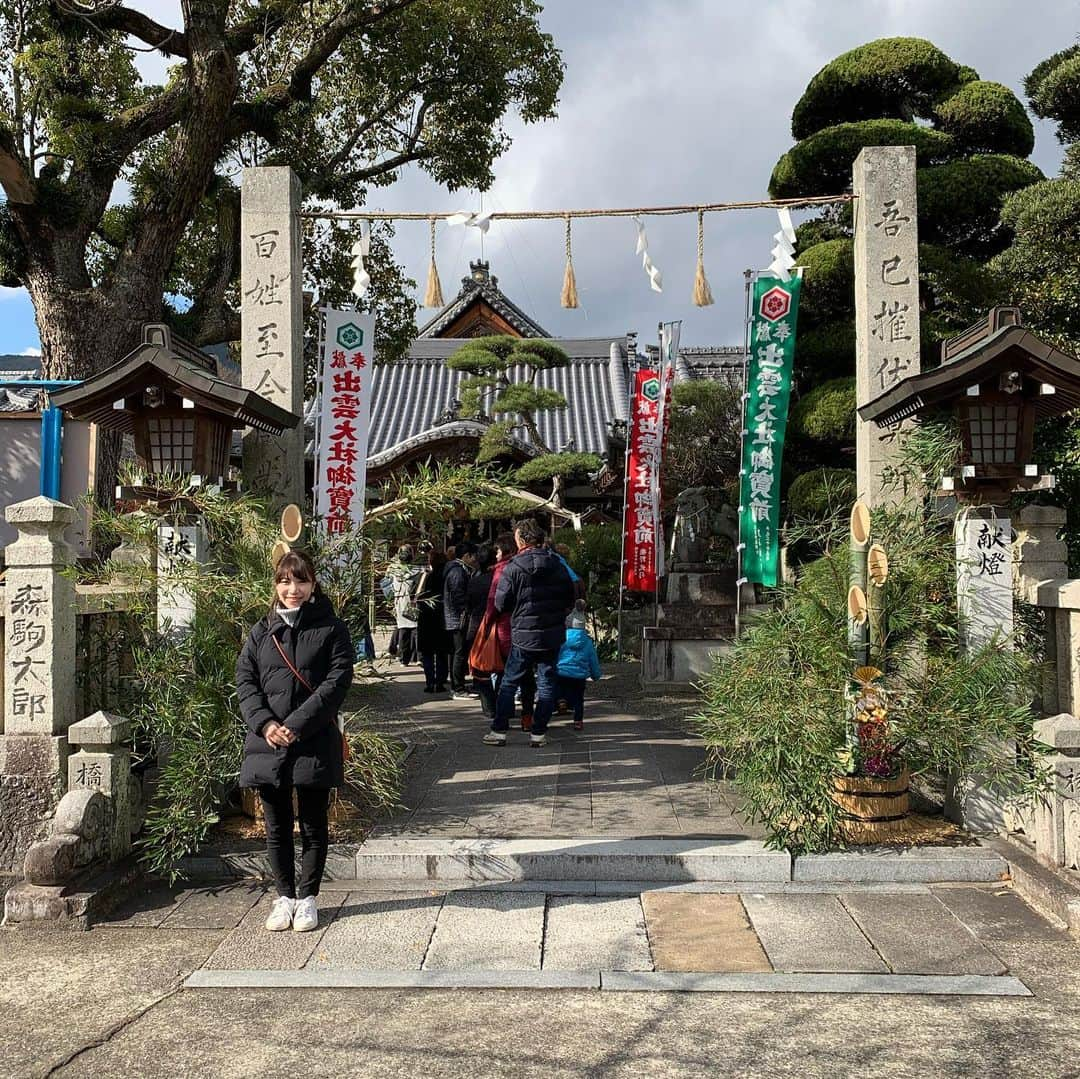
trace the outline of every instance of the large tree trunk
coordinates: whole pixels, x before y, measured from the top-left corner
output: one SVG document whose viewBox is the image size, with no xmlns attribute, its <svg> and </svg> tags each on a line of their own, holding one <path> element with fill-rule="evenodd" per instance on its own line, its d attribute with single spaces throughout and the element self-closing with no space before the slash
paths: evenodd
<svg viewBox="0 0 1080 1079">
<path fill-rule="evenodd" d="M 49 379 L 83 379 L 119 361 L 141 342 L 143 323 L 161 318 L 161 287 L 148 289 L 138 294 L 117 295 L 117 290 L 71 288 L 53 276 L 36 273 L 29 274 L 27 284 L 34 307 L 42 348 L 42 377 Z M 157 293 L 157 301 L 149 298 Z"/>
</svg>

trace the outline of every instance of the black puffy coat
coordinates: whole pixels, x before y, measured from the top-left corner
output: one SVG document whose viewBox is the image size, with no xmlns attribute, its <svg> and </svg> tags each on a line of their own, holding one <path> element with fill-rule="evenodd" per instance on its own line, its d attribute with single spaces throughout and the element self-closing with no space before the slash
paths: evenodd
<svg viewBox="0 0 1080 1079">
<path fill-rule="evenodd" d="M 413 594 L 417 609 L 416 647 L 418 652 L 431 654 L 448 653 L 451 649 L 450 639 L 445 627 L 443 611 L 443 592 L 444 570 L 441 566 L 434 569 L 425 569 L 418 580 Z"/>
<path fill-rule="evenodd" d="M 443 608 L 445 627 L 450 632 L 466 627 L 468 588 L 472 572 L 462 561 L 455 559 L 446 566 L 444 573 L 443 596 Z"/>
<path fill-rule="evenodd" d="M 343 784 L 343 758 L 337 715 L 353 679 L 354 649 L 346 624 L 335 616 L 331 603 L 321 592 L 302 607 L 295 629 L 289 626 L 275 611 L 259 621 L 250 632 L 237 662 L 237 688 L 241 714 L 247 727 L 240 783 L 244 787 L 290 782 L 298 786 L 329 788 Z M 270 746 L 261 733 L 270 720 L 282 723 L 297 734 L 297 741 L 285 748 Z M 310 693 L 292 673 L 274 645 L 277 637 L 290 661 L 314 690 Z"/>
<path fill-rule="evenodd" d="M 486 607 L 494 571 L 492 567 L 484 571 L 473 574 L 468 583 L 468 589 L 466 603 L 466 639 L 471 642 L 475 637 L 479 629 Z"/>
<path fill-rule="evenodd" d="M 546 548 L 530 547 L 518 553 L 508 562 L 497 583 L 494 603 L 497 611 L 511 613 L 511 641 L 513 646 L 526 651 L 558 651 L 565 639 L 565 618 L 574 603 L 574 588 L 568 571 L 557 555 Z"/>
</svg>

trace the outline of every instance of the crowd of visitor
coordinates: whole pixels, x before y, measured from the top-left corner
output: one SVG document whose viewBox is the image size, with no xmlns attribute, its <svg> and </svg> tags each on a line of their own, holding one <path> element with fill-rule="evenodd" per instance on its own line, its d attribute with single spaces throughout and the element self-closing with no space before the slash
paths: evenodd
<svg viewBox="0 0 1080 1079">
<path fill-rule="evenodd" d="M 419 660 L 425 674 L 425 694 L 449 693 L 453 700 L 476 700 L 491 728 L 483 740 L 492 745 L 505 745 L 511 721 L 520 705 L 520 726 L 535 747 L 545 745 L 547 727 L 557 702 L 564 702 L 572 712 L 574 729 L 583 730 L 584 682 L 600 677 L 599 659 L 585 628 L 584 584 L 561 551 L 553 546 L 537 523 L 527 518 L 489 544 L 460 543 L 444 553 L 425 543 L 417 552 L 408 544 L 400 546 L 382 581 L 382 591 L 392 607 L 395 625 L 389 652 L 405 667 Z"/>
</svg>

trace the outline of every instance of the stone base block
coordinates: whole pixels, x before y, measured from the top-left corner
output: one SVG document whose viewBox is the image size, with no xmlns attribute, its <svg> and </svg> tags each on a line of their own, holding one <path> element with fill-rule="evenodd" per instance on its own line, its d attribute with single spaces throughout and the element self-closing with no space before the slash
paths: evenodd
<svg viewBox="0 0 1080 1079">
<path fill-rule="evenodd" d="M 22 882 L 10 887 L 4 898 L 4 926 L 25 926 L 69 930 L 87 930 L 122 901 L 144 874 L 135 861 L 131 860 L 83 878 L 74 884 L 63 887 L 40 886 Z"/>
<path fill-rule="evenodd" d="M 0 774 L 11 776 L 27 776 L 42 777 L 49 776 L 66 777 L 70 748 L 66 736 L 8 734 L 0 738 Z"/>
<path fill-rule="evenodd" d="M 708 630 L 686 631 L 663 627 L 647 628 L 643 631 L 641 680 L 643 687 L 658 686 L 690 686 L 704 678 L 712 669 L 718 656 L 731 649 L 730 636 L 715 633 L 709 637 Z"/>
<path fill-rule="evenodd" d="M 62 794 L 62 788 L 59 777 L 14 775 L 0 775 L 0 871 L 21 873 L 24 855 L 30 846 L 47 836 L 49 823 Z"/>
</svg>

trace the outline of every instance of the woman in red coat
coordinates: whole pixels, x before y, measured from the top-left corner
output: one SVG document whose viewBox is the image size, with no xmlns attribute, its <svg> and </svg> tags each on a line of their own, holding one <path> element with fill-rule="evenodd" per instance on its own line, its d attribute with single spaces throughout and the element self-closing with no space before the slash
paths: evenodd
<svg viewBox="0 0 1080 1079">
<path fill-rule="evenodd" d="M 509 655 L 511 644 L 511 612 L 499 614 L 495 611 L 494 600 L 500 577 L 508 564 L 517 552 L 517 546 L 512 533 L 502 533 L 496 539 L 494 546 L 497 557 L 487 601 L 486 613 L 489 618 L 496 619 L 496 635 L 503 658 Z M 535 681 L 530 674 L 521 687 L 521 730 L 531 730 L 532 716 L 536 690 Z M 479 689 L 483 698 L 490 689 L 490 703 L 492 714 L 502 675 L 497 673 L 488 689 Z"/>
</svg>

